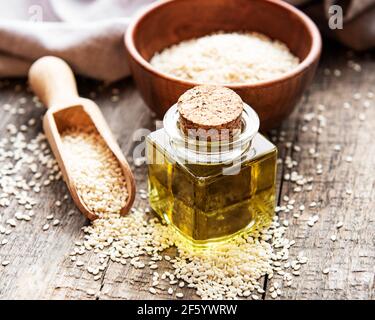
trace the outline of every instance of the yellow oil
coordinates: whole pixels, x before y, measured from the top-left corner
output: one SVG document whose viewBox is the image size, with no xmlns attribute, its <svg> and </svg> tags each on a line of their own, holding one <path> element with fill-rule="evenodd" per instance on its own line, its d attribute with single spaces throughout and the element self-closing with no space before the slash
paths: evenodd
<svg viewBox="0 0 375 320">
<path fill-rule="evenodd" d="M 250 149 L 245 153 L 241 161 L 241 168 L 237 175 L 223 175 L 224 165 L 200 164 L 181 164 L 174 155 L 163 130 L 159 130 L 149 135 L 146 142 L 147 146 L 149 185 L 149 198 L 151 208 L 168 223 L 174 226 L 186 238 L 198 246 L 227 240 L 240 233 L 267 226 L 271 223 L 274 214 L 275 204 L 275 183 L 277 151 L 275 146 L 258 133 L 254 138 Z"/>
</svg>

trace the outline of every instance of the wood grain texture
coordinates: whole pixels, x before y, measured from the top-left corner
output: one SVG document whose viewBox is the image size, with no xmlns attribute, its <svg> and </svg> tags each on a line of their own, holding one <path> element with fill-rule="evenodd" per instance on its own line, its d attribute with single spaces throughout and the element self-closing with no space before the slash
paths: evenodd
<svg viewBox="0 0 375 320">
<path fill-rule="evenodd" d="M 293 219 L 290 213 L 280 215 L 290 221 L 288 236 L 297 242 L 291 250 L 291 257 L 302 251 L 310 260 L 301 269 L 301 275 L 294 278 L 292 288 L 283 288 L 282 298 L 293 299 L 374 299 L 375 249 L 375 184 L 374 180 L 375 154 L 374 138 L 375 100 L 371 100 L 372 106 L 366 109 L 352 98 L 355 91 L 364 94 L 374 89 L 375 77 L 375 63 L 374 54 L 364 54 L 354 59 L 362 64 L 362 72 L 355 72 L 346 66 L 346 51 L 340 48 L 328 47 L 314 83 L 290 118 L 285 121 L 279 131 L 285 131 L 285 140 L 277 143 L 282 157 L 292 152 L 294 159 L 298 161 L 298 173 L 314 176 L 313 191 L 293 194 L 294 185 L 282 178 L 288 169 L 281 165 L 278 173 L 279 203 L 285 194 L 306 205 L 312 201 L 318 202 L 318 209 L 307 209 L 299 219 Z M 6 259 L 12 262 L 6 267 L 0 266 L 0 299 L 137 299 L 174 298 L 165 292 L 155 295 L 149 293 L 148 288 L 151 281 L 150 270 L 138 269 L 110 262 L 102 278 L 97 281 L 83 269 L 75 267 L 70 261 L 69 254 L 74 248 L 74 242 L 82 237 L 81 227 L 89 223 L 75 207 L 70 198 L 60 207 L 55 207 L 55 201 L 63 198 L 68 190 L 62 181 L 57 181 L 41 191 L 35 210 L 35 217 L 29 222 L 17 222 L 17 226 L 7 238 L 9 242 L 0 248 L 0 262 Z M 141 99 L 131 80 L 125 80 L 108 87 L 100 83 L 80 79 L 78 83 L 80 94 L 92 98 L 100 107 L 130 164 L 133 168 L 138 190 L 146 188 L 146 167 L 133 167 L 132 154 L 137 142 L 132 137 L 135 130 L 139 128 L 155 129 L 154 119 Z M 0 137 L 6 136 L 6 125 L 11 122 L 18 126 L 25 123 L 33 116 L 38 123 L 25 134 L 31 138 L 42 130 L 41 117 L 46 109 L 33 107 L 30 93 L 26 92 L 24 81 L 12 81 L 0 90 Z M 320 135 L 310 131 L 301 132 L 304 113 L 317 112 L 318 104 L 325 104 L 326 110 L 327 126 Z M 3 103 L 19 104 L 19 98 L 26 96 L 28 101 L 25 105 L 26 115 L 13 115 L 3 111 Z M 0 225 L 21 209 L 13 199 L 9 208 L 0 207 Z M 52 214 L 62 222 L 59 226 L 42 231 L 47 215 Z M 326 67 L 342 69 L 341 77 L 323 75 Z M 285 148 L 285 141 L 293 141 L 303 149 L 300 153 Z M 312 227 L 307 226 L 307 218 L 316 213 L 321 219 Z M 313 146 L 320 154 L 318 159 L 313 160 L 307 152 Z M 119 101 L 111 101 L 113 87 L 120 89 Z M 317 176 L 314 172 L 318 163 L 323 164 L 323 174 Z M 192 290 L 183 289 L 186 298 L 197 298 Z M 342 219 L 344 226 L 337 231 L 334 224 Z M 342 104 L 346 101 L 352 102 L 352 108 L 344 109 Z M 95 257 L 87 252 L 81 259 L 85 261 Z M 341 144 L 341 152 L 333 152 L 334 144 Z M 137 195 L 135 206 L 146 205 Z M 87 295 L 88 288 L 98 292 L 97 296 Z M 350 155 L 354 158 L 352 163 L 345 162 L 345 158 Z M 328 267 L 332 270 L 325 276 L 321 270 Z M 361 122 L 358 115 L 363 112 L 367 118 Z M 330 236 L 337 233 L 337 241 L 331 242 Z M 22 84 L 22 89 L 13 90 L 16 84 Z M 265 279 L 265 286 L 271 286 L 272 281 Z M 352 195 L 345 193 L 348 188 L 354 190 Z M 96 90 L 96 96 L 89 93 Z M 160 263 L 159 274 L 163 268 Z M 5 236 L 0 234 L 0 241 Z"/>
<path fill-rule="evenodd" d="M 375 249 L 375 177 L 374 173 L 375 163 L 374 127 L 375 119 L 375 101 L 367 98 L 367 94 L 374 91 L 375 77 L 374 54 L 362 55 L 360 61 L 362 72 L 356 72 L 347 66 L 346 54 L 337 49 L 331 48 L 331 52 L 325 55 L 316 80 L 293 116 L 280 128 L 286 132 L 285 141 L 291 141 L 302 148 L 301 152 L 286 149 L 284 143 L 278 143 L 282 156 L 291 155 L 294 160 L 298 161 L 297 171 L 301 174 L 314 176 L 313 190 L 309 192 L 293 193 L 295 185 L 288 181 L 282 181 L 279 203 L 286 203 L 281 199 L 286 194 L 298 204 L 305 204 L 306 209 L 299 219 L 293 219 L 291 213 L 279 215 L 283 219 L 288 219 L 291 225 L 286 236 L 297 241 L 290 251 L 292 257 L 303 251 L 310 261 L 301 268 L 301 275 L 295 279 L 291 288 L 284 289 L 283 299 L 374 299 Z M 327 124 L 320 135 L 311 131 L 313 125 L 319 127 L 317 120 L 307 123 L 302 120 L 303 114 L 315 112 L 318 116 L 319 103 L 327 108 L 322 114 L 327 118 Z M 316 213 L 320 220 L 312 227 L 307 225 L 308 218 Z M 324 71 L 327 67 L 333 72 L 341 69 L 342 75 L 338 77 L 333 75 L 325 76 Z M 314 160 L 307 150 L 314 148 L 320 155 Z M 322 164 L 324 170 L 320 176 L 314 172 L 318 164 Z M 371 107 L 365 109 L 362 103 L 366 100 L 371 101 Z M 363 97 L 358 101 L 352 97 L 358 92 Z M 306 132 L 301 132 L 302 125 L 307 125 L 310 129 Z M 317 204 L 317 208 L 307 208 L 314 200 Z M 339 221 L 343 221 L 343 227 L 337 230 L 336 225 Z M 353 106 L 348 109 L 344 108 L 344 102 L 348 102 Z M 338 143 L 341 147 L 341 152 L 333 151 Z M 321 272 L 326 268 L 331 269 L 327 275 Z M 360 121 L 361 113 L 365 115 L 366 121 Z M 332 235 L 338 236 L 336 242 L 330 239 Z M 345 161 L 348 156 L 353 158 L 352 162 Z M 283 166 L 283 173 L 291 172 Z M 351 195 L 346 190 L 353 190 Z"/>
</svg>

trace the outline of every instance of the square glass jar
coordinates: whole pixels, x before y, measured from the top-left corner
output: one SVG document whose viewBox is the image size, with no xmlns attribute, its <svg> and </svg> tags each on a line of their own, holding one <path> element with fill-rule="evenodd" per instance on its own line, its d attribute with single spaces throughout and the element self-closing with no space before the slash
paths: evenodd
<svg viewBox="0 0 375 320">
<path fill-rule="evenodd" d="M 165 115 L 163 128 L 149 134 L 146 140 L 146 151 L 148 167 L 148 176 L 149 198 L 151 208 L 168 223 L 175 227 L 181 234 L 196 245 L 204 245 L 229 239 L 237 234 L 265 227 L 270 224 L 274 215 L 277 149 L 274 145 L 258 132 L 259 120 L 256 114 L 249 106 L 245 106 L 243 120 L 242 133 L 226 147 L 221 146 L 217 148 L 211 145 L 203 147 L 192 140 L 187 141 L 179 129 L 177 111 L 175 105 Z"/>
</svg>

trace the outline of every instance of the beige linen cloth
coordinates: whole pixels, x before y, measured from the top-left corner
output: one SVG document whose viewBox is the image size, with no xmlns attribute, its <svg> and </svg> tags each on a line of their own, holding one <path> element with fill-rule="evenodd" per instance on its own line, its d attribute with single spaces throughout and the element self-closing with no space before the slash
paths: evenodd
<svg viewBox="0 0 375 320">
<path fill-rule="evenodd" d="M 129 74 L 123 41 L 123 36 L 127 26 L 138 10 L 155 0 L 12 0 L 10 1 L 0 1 L 0 77 L 19 76 L 25 76 L 32 62 L 43 55 L 56 55 L 66 60 L 73 68 L 76 73 L 105 81 L 115 81 Z M 331 35 L 348 46 L 360 50 L 371 48 L 375 46 L 375 0 L 287 0 L 291 3 L 299 7 L 313 17 L 324 32 Z M 344 12 L 344 30 L 328 30 L 328 7 L 335 4 L 342 5 Z"/>
<path fill-rule="evenodd" d="M 25 76 L 32 62 L 44 55 L 56 55 L 66 60 L 72 67 L 76 73 L 105 81 L 114 81 L 130 74 L 126 60 L 123 36 L 131 18 L 143 7 L 154 0 L 10 0 L 8 1 L 0 1 L 0 77 L 19 76 Z"/>
</svg>

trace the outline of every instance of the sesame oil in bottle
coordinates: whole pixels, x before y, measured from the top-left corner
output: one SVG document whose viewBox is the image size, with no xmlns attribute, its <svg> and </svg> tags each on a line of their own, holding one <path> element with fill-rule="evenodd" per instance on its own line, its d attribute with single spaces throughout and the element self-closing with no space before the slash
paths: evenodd
<svg viewBox="0 0 375 320">
<path fill-rule="evenodd" d="M 270 224 L 274 215 L 275 203 L 275 185 L 277 148 L 262 135 L 258 133 L 259 121 L 255 112 L 245 104 L 242 119 L 241 133 L 233 139 L 227 148 L 220 148 L 213 152 L 213 147 L 198 151 L 199 144 L 190 140 L 187 145 L 185 134 L 180 130 L 177 107 L 173 106 L 166 114 L 163 122 L 165 127 L 152 133 L 146 138 L 146 148 L 148 167 L 149 200 L 151 208 L 168 223 L 175 227 L 181 234 L 195 245 L 200 246 L 230 239 L 236 235 L 265 227 Z"/>
</svg>

